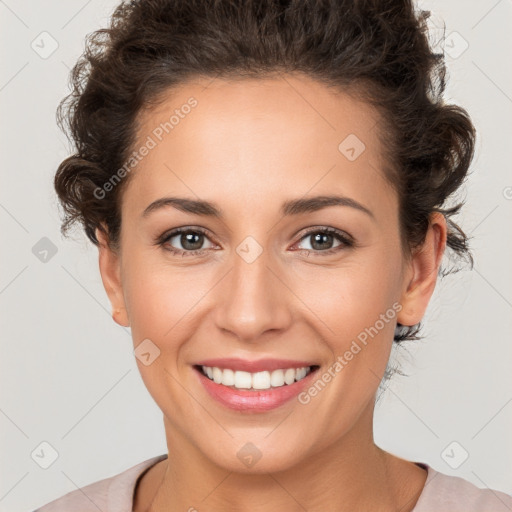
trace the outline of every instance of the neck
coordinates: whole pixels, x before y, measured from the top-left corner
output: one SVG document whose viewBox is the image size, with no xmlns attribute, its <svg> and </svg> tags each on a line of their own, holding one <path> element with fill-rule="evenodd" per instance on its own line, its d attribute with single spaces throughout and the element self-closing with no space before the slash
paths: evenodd
<svg viewBox="0 0 512 512">
<path fill-rule="evenodd" d="M 161 462 L 160 472 L 156 484 L 148 494 L 152 502 L 147 512 L 169 512 L 202 510 L 206 508 L 212 512 L 257 512 L 268 511 L 271 503 L 273 510 L 286 510 L 291 512 L 309 510 L 333 510 L 340 511 L 367 510 L 387 512 L 399 509 L 403 512 L 411 512 L 421 492 L 426 478 L 426 472 L 412 463 L 395 457 L 376 446 L 373 439 L 373 403 L 371 403 L 348 433 L 335 443 L 305 458 L 299 463 L 287 469 L 266 473 L 242 473 L 230 471 L 216 465 L 165 419 L 167 443 L 171 457 Z"/>
</svg>

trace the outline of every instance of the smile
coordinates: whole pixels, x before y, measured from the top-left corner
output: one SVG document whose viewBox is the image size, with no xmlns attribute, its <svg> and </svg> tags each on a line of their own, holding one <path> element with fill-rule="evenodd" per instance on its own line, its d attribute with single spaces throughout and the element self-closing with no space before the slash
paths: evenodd
<svg viewBox="0 0 512 512">
<path fill-rule="evenodd" d="M 200 386 L 206 393 L 211 398 L 222 406 L 235 411 L 248 414 L 253 413 L 262 413 L 280 407 L 296 398 L 304 388 L 311 384 L 312 379 L 320 367 L 316 365 L 287 367 L 282 361 L 248 363 L 232 362 L 231 366 L 237 366 L 239 369 L 229 368 L 228 361 L 224 360 L 222 367 L 203 364 L 192 365 L 198 378 Z M 245 371 L 253 368 L 258 371 Z M 269 369 L 262 369 L 264 365 Z M 246 369 L 240 369 L 242 365 Z"/>
<path fill-rule="evenodd" d="M 310 373 L 313 367 L 309 366 L 308 367 L 279 369 L 272 371 L 264 371 L 253 373 L 242 371 L 236 371 L 232 369 L 222 369 L 215 367 L 201 366 L 201 370 L 205 376 L 217 384 L 236 389 L 245 389 L 255 391 L 281 387 L 286 385 L 290 385 L 303 379 Z"/>
</svg>

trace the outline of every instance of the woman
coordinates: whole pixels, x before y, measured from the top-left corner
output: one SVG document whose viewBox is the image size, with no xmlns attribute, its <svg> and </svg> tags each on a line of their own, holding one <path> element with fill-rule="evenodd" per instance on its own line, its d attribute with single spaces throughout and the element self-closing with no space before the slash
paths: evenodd
<svg viewBox="0 0 512 512">
<path fill-rule="evenodd" d="M 442 56 L 433 53 L 426 39 L 426 13 L 415 13 L 410 1 L 145 0 L 122 3 L 115 12 L 109 29 L 96 32 L 73 71 L 74 91 L 61 105 L 60 120 L 68 123 L 78 151 L 60 164 L 54 183 L 65 213 L 63 233 L 77 220 L 98 249 L 101 277 L 117 323 L 131 328 L 138 367 L 148 390 L 163 413 L 168 453 L 142 462 L 122 473 L 70 493 L 38 509 L 42 512 L 61 510 L 170 511 L 283 510 L 472 511 L 512 509 L 512 497 L 438 472 L 424 463 L 405 460 L 379 448 L 373 441 L 373 412 L 380 381 L 386 377 L 392 344 L 415 338 L 433 292 L 445 249 L 472 261 L 464 232 L 449 218 L 462 207 L 442 208 L 466 177 L 473 154 L 475 130 L 465 110 L 442 102 L 445 69 Z"/>
</svg>

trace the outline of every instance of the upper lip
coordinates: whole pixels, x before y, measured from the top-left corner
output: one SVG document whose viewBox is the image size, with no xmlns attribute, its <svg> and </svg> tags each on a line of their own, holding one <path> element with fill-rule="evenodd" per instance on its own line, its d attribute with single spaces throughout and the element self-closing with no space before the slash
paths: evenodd
<svg viewBox="0 0 512 512">
<path fill-rule="evenodd" d="M 209 359 L 201 361 L 195 364 L 199 366 L 216 367 L 223 369 L 231 369 L 237 371 L 244 371 L 252 373 L 267 371 L 272 371 L 280 369 L 299 368 L 313 366 L 318 366 L 309 361 L 304 361 L 284 359 L 273 359 L 269 358 L 251 361 L 238 358 L 219 358 L 217 359 Z"/>
</svg>

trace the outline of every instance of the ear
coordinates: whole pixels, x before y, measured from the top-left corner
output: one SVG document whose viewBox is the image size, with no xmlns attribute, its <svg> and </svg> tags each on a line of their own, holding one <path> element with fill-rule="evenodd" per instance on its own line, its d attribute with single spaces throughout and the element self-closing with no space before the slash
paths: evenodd
<svg viewBox="0 0 512 512">
<path fill-rule="evenodd" d="M 447 227 L 446 220 L 443 214 L 439 212 L 433 212 L 430 217 L 429 227 L 423 245 L 415 251 L 410 262 L 400 302 L 402 309 L 397 316 L 397 322 L 406 326 L 411 326 L 420 322 L 425 314 L 428 304 L 435 288 L 439 269 L 446 246 L 447 234 Z"/>
<path fill-rule="evenodd" d="M 100 229 L 96 228 L 95 233 L 99 243 L 99 268 L 103 284 L 112 306 L 112 316 L 115 322 L 122 326 L 127 327 L 130 325 L 127 313 L 122 286 L 121 276 L 120 259 L 118 253 L 109 247 L 107 237 Z M 109 232 L 108 231 L 104 225 L 105 232 Z"/>
</svg>

